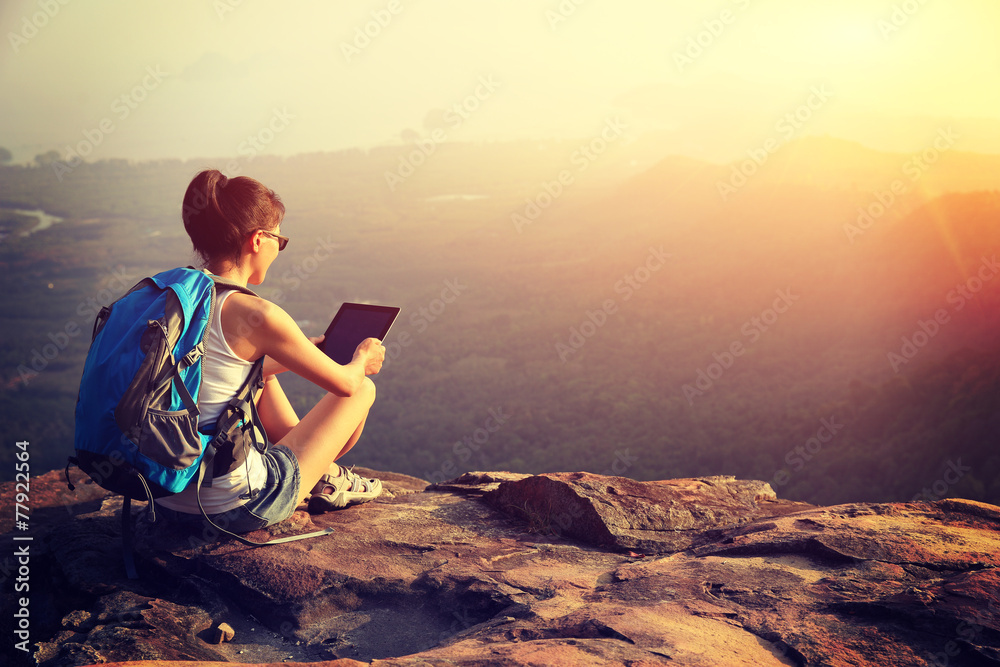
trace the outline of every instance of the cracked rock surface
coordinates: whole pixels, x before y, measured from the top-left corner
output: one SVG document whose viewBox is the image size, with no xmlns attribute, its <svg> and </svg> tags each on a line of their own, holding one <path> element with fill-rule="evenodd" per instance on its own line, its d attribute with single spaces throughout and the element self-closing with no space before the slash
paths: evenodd
<svg viewBox="0 0 1000 667">
<path fill-rule="evenodd" d="M 255 549 L 208 535 L 181 535 L 140 522 L 137 560 L 141 580 L 124 579 L 118 531 L 120 502 L 90 484 L 79 484 L 76 494 L 65 493 L 60 472 L 32 479 L 32 633 L 38 663 L 46 667 L 127 661 L 153 665 L 169 661 L 277 663 L 326 661 L 327 665 L 880 665 L 1000 665 L 1000 508 L 965 500 L 817 507 L 778 499 L 767 483 L 722 477 L 644 482 L 585 473 L 542 474 L 472 473 L 436 486 L 407 476 L 358 470 L 383 480 L 386 492 L 375 502 L 318 516 L 299 512 L 283 524 L 249 535 L 255 540 L 332 526 L 332 536 Z M 222 622 L 233 628 L 233 640 L 210 644 L 211 630 Z M 7 579 L 2 613 L 6 624 L 13 615 L 12 580 Z M 9 501 L 14 489 L 5 483 L 0 494 Z M 3 518 L 0 530 L 12 533 L 11 519 Z"/>
</svg>

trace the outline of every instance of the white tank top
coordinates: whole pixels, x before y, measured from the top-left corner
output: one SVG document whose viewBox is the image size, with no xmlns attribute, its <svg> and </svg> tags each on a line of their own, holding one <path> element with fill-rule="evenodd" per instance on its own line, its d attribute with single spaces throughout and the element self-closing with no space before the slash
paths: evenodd
<svg viewBox="0 0 1000 667">
<path fill-rule="evenodd" d="M 226 340 L 222 328 L 221 315 L 225 301 L 235 292 L 228 289 L 220 294 L 205 339 L 206 349 L 202 364 L 202 379 L 198 403 L 201 424 L 214 424 L 223 410 L 248 377 L 253 363 L 236 356 Z M 226 475 L 214 478 L 211 487 L 202 485 L 201 501 L 208 515 L 225 512 L 245 504 L 247 498 L 240 498 L 251 488 L 256 492 L 266 483 L 266 470 L 259 452 L 251 447 L 245 463 Z M 200 514 L 193 484 L 183 492 L 157 500 L 162 506 L 181 512 Z"/>
<path fill-rule="evenodd" d="M 205 341 L 205 356 L 202 362 L 202 380 L 198 403 L 201 424 L 214 424 L 226 406 L 248 377 L 253 363 L 236 356 L 226 340 L 222 329 L 221 316 L 224 304 L 235 291 L 227 290 L 218 297 L 215 311 L 209 326 Z"/>
</svg>

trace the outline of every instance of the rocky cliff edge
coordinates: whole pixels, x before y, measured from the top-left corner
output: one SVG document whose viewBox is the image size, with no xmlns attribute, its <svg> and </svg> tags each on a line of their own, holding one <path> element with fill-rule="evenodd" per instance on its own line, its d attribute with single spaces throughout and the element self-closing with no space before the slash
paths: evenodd
<svg viewBox="0 0 1000 667">
<path fill-rule="evenodd" d="M 722 477 L 644 482 L 585 473 L 542 474 L 472 473 L 435 486 L 408 476 L 358 470 L 384 480 L 385 493 L 373 503 L 312 517 L 301 511 L 282 524 L 249 536 L 258 539 L 332 526 L 331 536 L 254 549 L 207 534 L 181 536 L 139 520 L 137 582 L 125 579 L 120 548 L 119 500 L 75 476 L 77 492 L 67 492 L 61 471 L 34 478 L 30 488 L 30 525 L 20 530 L 10 510 L 0 520 L 8 550 L 0 556 L 7 638 L 16 636 L 20 598 L 16 549 L 29 545 L 29 633 L 33 658 L 45 667 L 131 661 L 279 663 L 326 661 L 326 665 L 755 665 L 1000 665 L 1000 508 L 966 500 L 817 507 L 778 499 L 767 483 Z M 14 483 L 0 486 L 5 508 L 14 507 Z M 22 661 L 29 656 L 14 648 L 4 653 Z"/>
</svg>

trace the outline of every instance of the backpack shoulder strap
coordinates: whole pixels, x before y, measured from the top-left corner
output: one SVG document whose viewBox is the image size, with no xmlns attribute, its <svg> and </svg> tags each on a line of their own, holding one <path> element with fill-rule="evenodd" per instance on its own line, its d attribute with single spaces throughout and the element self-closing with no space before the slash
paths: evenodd
<svg viewBox="0 0 1000 667">
<path fill-rule="evenodd" d="M 210 453 L 213 463 L 210 478 L 206 481 L 206 485 L 211 485 L 211 477 L 221 476 L 233 470 L 244 462 L 251 446 L 262 454 L 266 452 L 267 446 L 266 432 L 256 409 L 255 396 L 264 384 L 262 372 L 263 361 L 259 358 L 253 365 L 247 378 L 220 415 L 214 426 L 215 431 L 211 442 Z"/>
<path fill-rule="evenodd" d="M 210 487 L 213 478 L 229 473 L 244 462 L 250 445 L 262 454 L 267 448 L 266 432 L 256 410 L 255 397 L 264 384 L 262 371 L 263 361 L 262 357 L 254 363 L 248 376 L 224 410 L 214 425 L 214 436 L 205 458 L 212 465 L 205 477 L 204 484 Z M 213 280 L 216 293 L 230 290 L 260 297 L 253 290 L 220 276 L 211 273 L 206 269 L 199 270 Z"/>
<path fill-rule="evenodd" d="M 254 296 L 259 296 L 256 292 L 245 286 L 237 283 L 224 277 L 213 274 L 207 269 L 199 269 L 189 266 L 188 269 L 199 271 L 210 277 L 214 281 L 217 291 L 226 290 L 234 290 Z"/>
</svg>

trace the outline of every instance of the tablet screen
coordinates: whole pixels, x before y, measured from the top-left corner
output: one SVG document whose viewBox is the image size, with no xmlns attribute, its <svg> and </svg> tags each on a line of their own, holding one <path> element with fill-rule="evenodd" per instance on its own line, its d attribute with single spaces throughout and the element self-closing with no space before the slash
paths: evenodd
<svg viewBox="0 0 1000 667">
<path fill-rule="evenodd" d="M 367 304 L 344 303 L 336 314 L 326 332 L 322 350 L 339 364 L 346 365 L 351 361 L 358 345 L 367 338 L 373 337 L 383 341 L 399 311 L 398 307 L 379 306 Z"/>
</svg>

